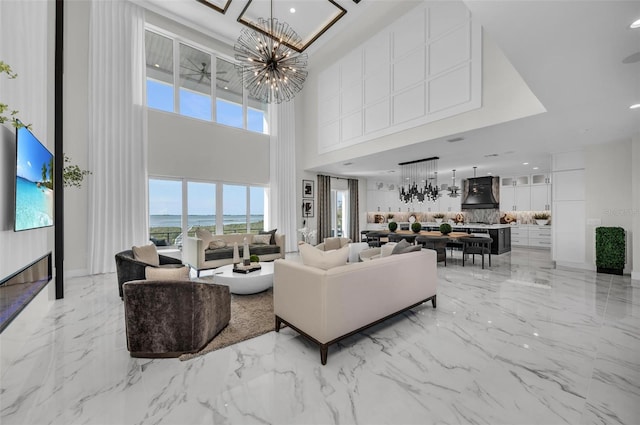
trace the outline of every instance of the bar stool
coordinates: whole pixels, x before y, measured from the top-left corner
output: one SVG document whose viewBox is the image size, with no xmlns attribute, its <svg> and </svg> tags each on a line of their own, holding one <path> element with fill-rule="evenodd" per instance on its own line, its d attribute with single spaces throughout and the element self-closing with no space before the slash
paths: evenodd
<svg viewBox="0 0 640 425">
<path fill-rule="evenodd" d="M 463 244 L 462 260 L 463 258 L 463 266 L 464 266 L 466 254 L 471 254 L 473 264 L 475 264 L 475 255 L 478 254 L 482 256 L 482 269 L 484 269 L 484 254 L 488 254 L 489 260 L 489 267 L 491 267 L 491 251 L 492 237 L 487 237 L 477 236 L 475 237 L 466 237 L 457 239 Z"/>
</svg>

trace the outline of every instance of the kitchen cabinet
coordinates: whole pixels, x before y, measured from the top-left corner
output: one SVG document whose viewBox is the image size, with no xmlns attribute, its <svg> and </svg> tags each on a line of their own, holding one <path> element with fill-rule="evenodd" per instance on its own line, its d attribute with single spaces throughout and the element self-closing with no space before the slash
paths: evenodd
<svg viewBox="0 0 640 425">
<path fill-rule="evenodd" d="M 511 245 L 514 246 L 536 248 L 551 248 L 551 226 L 525 225 L 516 225 L 511 227 Z"/>
<path fill-rule="evenodd" d="M 491 253 L 497 255 L 507 252 L 511 251 L 511 228 L 507 227 L 505 228 L 493 229 L 489 229 L 489 234 L 493 241 L 491 247 Z"/>
<path fill-rule="evenodd" d="M 511 177 L 507 177 L 501 178 L 500 207 L 501 211 L 549 211 L 551 208 L 551 182 L 548 174 L 534 174 L 529 176 Z"/>
<path fill-rule="evenodd" d="M 551 185 L 549 176 L 546 174 L 540 174 L 536 175 L 532 175 L 531 196 L 531 210 L 536 211 L 549 211 L 551 208 Z"/>
</svg>

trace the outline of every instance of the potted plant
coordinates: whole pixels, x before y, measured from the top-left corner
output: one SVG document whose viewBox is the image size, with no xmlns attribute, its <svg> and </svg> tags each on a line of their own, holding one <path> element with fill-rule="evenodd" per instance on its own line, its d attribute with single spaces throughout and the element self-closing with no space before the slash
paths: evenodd
<svg viewBox="0 0 640 425">
<path fill-rule="evenodd" d="M 395 232 L 397 230 L 398 224 L 395 222 L 393 221 L 388 223 L 388 227 L 390 232 Z"/>
<path fill-rule="evenodd" d="M 622 275 L 625 262 L 625 230 L 620 227 L 596 227 L 596 264 L 598 273 L 604 273 Z"/>
<path fill-rule="evenodd" d="M 452 231 L 452 227 L 450 224 L 446 223 L 442 223 L 439 227 L 440 232 L 444 235 L 448 235 Z"/>
<path fill-rule="evenodd" d="M 250 262 L 253 263 L 258 263 L 260 260 L 258 256 L 256 255 L 250 255 Z"/>
<path fill-rule="evenodd" d="M 387 216 L 388 222 L 392 222 L 394 218 L 394 214 L 391 213 L 387 214 Z"/>
<path fill-rule="evenodd" d="M 443 219 L 445 218 L 445 214 L 441 213 L 437 213 L 433 215 L 435 222 L 438 224 L 442 223 Z"/>
<path fill-rule="evenodd" d="M 550 216 L 548 213 L 544 212 L 542 213 L 538 213 L 534 214 L 534 219 L 538 225 L 546 225 L 548 224 L 548 220 Z"/>
<path fill-rule="evenodd" d="M 422 231 L 422 227 L 421 223 L 417 222 L 413 222 L 411 225 L 411 230 L 415 233 L 420 233 L 421 229 Z"/>
</svg>

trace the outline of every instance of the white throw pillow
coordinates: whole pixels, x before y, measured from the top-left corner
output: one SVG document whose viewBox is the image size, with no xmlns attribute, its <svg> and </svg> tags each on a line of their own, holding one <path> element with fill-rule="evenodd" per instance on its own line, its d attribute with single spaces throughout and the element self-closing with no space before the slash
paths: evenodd
<svg viewBox="0 0 640 425">
<path fill-rule="evenodd" d="M 147 280 L 189 280 L 189 267 L 186 266 L 180 267 L 165 268 L 161 267 L 149 267 L 149 266 L 145 268 L 145 276 Z"/>
<path fill-rule="evenodd" d="M 156 246 L 152 244 L 148 245 L 142 246 L 133 246 L 132 249 L 135 260 L 143 262 L 147 264 L 155 266 L 159 266 L 159 257 L 157 251 Z"/>
<path fill-rule="evenodd" d="M 225 241 L 221 239 L 213 239 L 209 244 L 209 249 L 217 249 L 226 247 L 227 245 Z"/>
<path fill-rule="evenodd" d="M 302 259 L 303 264 L 310 266 L 319 268 L 324 270 L 328 270 L 332 268 L 346 264 L 349 253 L 349 248 L 347 244 L 341 249 L 329 251 L 323 251 L 316 248 L 309 244 L 303 243 L 299 245 L 299 249 Z"/>
<path fill-rule="evenodd" d="M 270 234 L 265 234 L 261 235 L 253 235 L 253 239 L 252 243 L 254 244 L 261 245 L 266 245 L 270 244 L 271 236 Z"/>
<path fill-rule="evenodd" d="M 341 248 L 341 242 L 340 238 L 336 237 L 332 237 L 328 238 L 324 238 L 324 249 L 325 251 L 336 250 Z"/>
<path fill-rule="evenodd" d="M 383 245 L 382 244 L 381 251 L 381 255 L 380 253 L 381 258 L 391 255 L 394 248 L 396 244 L 395 242 L 390 242 Z"/>
<path fill-rule="evenodd" d="M 208 229 L 202 228 L 197 228 L 195 232 L 195 234 L 197 238 L 202 240 L 205 247 L 208 247 L 210 243 L 214 238 L 214 236 Z"/>
</svg>

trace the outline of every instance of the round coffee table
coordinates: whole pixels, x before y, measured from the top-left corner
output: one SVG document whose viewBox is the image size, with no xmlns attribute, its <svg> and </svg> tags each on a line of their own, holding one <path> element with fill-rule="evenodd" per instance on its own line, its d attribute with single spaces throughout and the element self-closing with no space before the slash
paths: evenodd
<svg viewBox="0 0 640 425">
<path fill-rule="evenodd" d="M 213 277 L 214 283 L 229 286 L 231 293 L 241 295 L 258 293 L 264 291 L 273 286 L 274 262 L 260 262 L 261 268 L 260 270 L 250 272 L 245 274 L 241 273 L 233 272 L 233 265 L 228 265 L 217 268 L 214 272 Z"/>
</svg>

